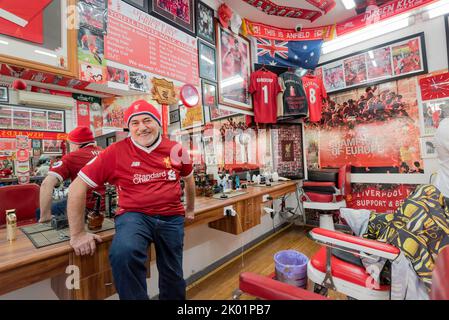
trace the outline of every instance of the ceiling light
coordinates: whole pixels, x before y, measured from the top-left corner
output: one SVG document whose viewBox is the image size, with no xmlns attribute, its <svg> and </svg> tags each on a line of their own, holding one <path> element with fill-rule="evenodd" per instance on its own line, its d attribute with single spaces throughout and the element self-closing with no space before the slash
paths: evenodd
<svg viewBox="0 0 449 320">
<path fill-rule="evenodd" d="M 333 40 L 323 43 L 322 48 L 322 54 L 326 54 L 358 43 L 365 42 L 365 41 L 406 27 L 409 25 L 410 12 L 402 15 L 377 23 L 369 25 L 366 27 L 357 31 L 352 32 L 336 38 Z"/>
<path fill-rule="evenodd" d="M 354 0 L 342 0 L 342 2 L 346 10 L 349 10 L 354 8 L 355 7 L 355 3 Z"/>
</svg>

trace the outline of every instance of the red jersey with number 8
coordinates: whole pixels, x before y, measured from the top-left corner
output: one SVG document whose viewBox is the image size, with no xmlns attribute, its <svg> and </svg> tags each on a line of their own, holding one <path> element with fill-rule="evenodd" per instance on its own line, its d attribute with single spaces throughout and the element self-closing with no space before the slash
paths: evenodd
<svg viewBox="0 0 449 320">
<path fill-rule="evenodd" d="M 255 123 L 276 123 L 277 117 L 277 95 L 281 90 L 278 82 L 278 78 L 276 74 L 272 72 L 264 70 L 259 70 L 251 74 L 249 92 L 253 94 L 254 112 Z"/>
<path fill-rule="evenodd" d="M 322 101 L 327 98 L 327 93 L 325 89 L 321 80 L 313 75 L 306 75 L 302 77 L 303 87 L 305 91 L 308 100 L 309 110 L 309 120 L 312 122 L 318 122 L 321 120 L 322 106 Z"/>
</svg>

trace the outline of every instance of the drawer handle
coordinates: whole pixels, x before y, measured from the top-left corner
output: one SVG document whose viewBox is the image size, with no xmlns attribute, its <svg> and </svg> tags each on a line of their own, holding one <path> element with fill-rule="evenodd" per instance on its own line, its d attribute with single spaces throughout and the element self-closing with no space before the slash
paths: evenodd
<svg viewBox="0 0 449 320">
<path fill-rule="evenodd" d="M 111 286 L 114 284 L 111 282 L 107 283 L 103 284 L 106 286 Z"/>
</svg>

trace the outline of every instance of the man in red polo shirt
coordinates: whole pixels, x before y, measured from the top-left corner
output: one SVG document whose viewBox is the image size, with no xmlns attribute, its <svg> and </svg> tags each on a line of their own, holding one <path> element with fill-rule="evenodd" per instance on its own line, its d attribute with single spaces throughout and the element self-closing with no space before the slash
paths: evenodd
<svg viewBox="0 0 449 320">
<path fill-rule="evenodd" d="M 78 177 L 69 187 L 68 214 L 71 237 L 70 243 L 77 255 L 93 254 L 96 246 L 94 241 L 101 241 L 100 236 L 85 232 L 83 211 L 86 190 L 108 182 L 117 186 L 120 208 L 115 219 L 116 232 L 110 249 L 109 256 L 116 289 L 121 299 L 147 299 L 146 270 L 147 251 L 150 244 L 155 244 L 159 277 L 159 299 L 185 299 L 185 285 L 182 266 L 184 227 L 184 218 L 194 219 L 194 197 L 195 189 L 192 164 L 186 151 L 177 143 L 161 137 L 161 116 L 156 108 L 144 100 L 140 100 L 133 103 L 125 112 L 125 120 L 130 132 L 130 137 L 111 145 L 79 172 Z M 181 202 L 181 177 L 184 181 L 186 190 L 186 210 Z"/>
<path fill-rule="evenodd" d="M 49 221 L 52 215 L 61 215 L 66 213 L 67 199 L 52 204 L 53 189 L 59 184 L 68 179 L 75 180 L 79 171 L 91 160 L 99 154 L 103 149 L 95 145 L 95 140 L 92 132 L 88 127 L 80 126 L 71 131 L 68 135 L 68 140 L 71 152 L 63 157 L 60 161 L 53 163 L 46 177 L 43 181 L 40 188 L 40 207 L 36 211 L 37 220 L 41 223 Z M 92 196 L 92 189 L 87 192 L 87 200 L 86 207 L 90 209 L 94 209 L 95 201 Z M 105 195 L 105 189 L 102 184 L 94 190 L 102 195 Z M 102 207 L 104 207 L 104 197 L 102 200 Z"/>
</svg>

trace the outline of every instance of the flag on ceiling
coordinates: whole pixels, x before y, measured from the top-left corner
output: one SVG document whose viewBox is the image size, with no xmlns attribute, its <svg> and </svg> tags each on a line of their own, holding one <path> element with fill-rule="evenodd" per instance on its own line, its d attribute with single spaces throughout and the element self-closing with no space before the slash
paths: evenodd
<svg viewBox="0 0 449 320">
<path fill-rule="evenodd" d="M 274 40 L 258 38 L 256 40 L 258 63 L 262 64 L 289 67 L 300 67 L 306 69 L 314 69 L 318 63 L 320 56 L 323 40 L 299 41 L 290 41 Z"/>
</svg>

